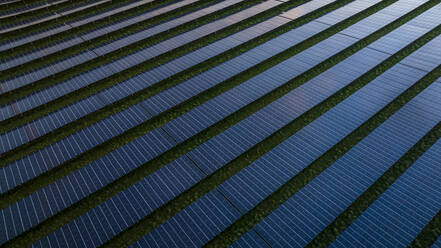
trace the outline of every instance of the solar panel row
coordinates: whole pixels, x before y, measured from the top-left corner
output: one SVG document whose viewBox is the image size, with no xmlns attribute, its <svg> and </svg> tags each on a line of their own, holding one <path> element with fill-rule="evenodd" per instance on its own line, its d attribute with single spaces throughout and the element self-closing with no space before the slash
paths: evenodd
<svg viewBox="0 0 441 248">
<path fill-rule="evenodd" d="M 108 54 L 104 57 L 97 59 L 88 61 L 80 66 L 69 68 L 71 71 L 63 71 L 56 75 L 52 75 L 50 80 L 43 77 L 46 75 L 37 75 L 37 73 L 41 73 L 41 71 L 37 71 L 26 75 L 34 74 L 33 77 L 38 76 L 38 81 L 33 80 L 35 85 L 29 85 L 30 82 L 20 83 L 16 86 L 18 79 L 16 78 L 11 81 L 6 82 L 5 84 L 7 88 L 7 94 L 3 94 L 2 101 L 7 102 L 8 100 L 17 99 L 27 91 L 34 92 L 59 83 L 65 78 L 70 78 L 88 69 L 92 69 L 109 61 L 114 57 L 119 58 L 122 56 L 126 56 L 126 60 L 130 62 L 130 58 L 135 59 L 131 64 L 132 66 L 137 63 L 143 62 L 144 64 L 137 65 L 139 69 L 146 67 L 149 68 L 156 67 L 151 60 L 142 60 L 134 58 L 137 54 L 127 55 L 129 54 L 150 46 L 150 42 L 146 44 L 146 41 L 142 40 L 128 46 L 124 50 L 120 49 Z M 193 41 L 192 45 L 186 46 L 179 49 L 183 54 L 184 51 L 193 50 L 203 45 L 199 34 L 198 39 Z M 169 52 L 162 54 L 159 52 L 162 56 L 162 60 L 166 62 L 178 56 L 179 54 L 177 48 L 175 53 Z M 220 30 L 225 24 L 216 22 L 212 25 L 213 31 Z M 222 33 L 217 36 L 209 36 L 216 40 L 226 34 Z M 237 23 L 236 28 L 242 29 L 247 26 L 241 27 L 242 23 Z M 226 29 L 222 29 L 224 32 L 229 33 L 234 32 L 234 30 Z M 240 7 L 240 4 L 229 10 L 234 12 L 236 7 Z M 173 46 L 172 42 L 165 41 L 169 45 Z M 133 76 L 134 72 L 130 73 L 126 72 L 126 74 Z M 249 15 L 243 14 L 247 16 L 253 15 L 248 11 Z M 262 16 L 260 15 L 255 18 L 262 18 Z M 238 21 L 245 18 L 245 16 L 239 19 Z M 141 52 L 145 53 L 145 49 Z M 135 71 L 133 67 L 131 71 Z M 119 76 L 118 74 L 113 77 Z M 248 2 L 244 4 L 249 4 Z"/>
<path fill-rule="evenodd" d="M 89 247 L 96 246 L 171 247 L 230 246 L 237 247 L 295 247 L 328 245 L 341 247 L 418 246 L 439 246 L 439 233 L 432 226 L 438 221 L 440 196 L 437 167 L 441 133 L 439 98 L 441 91 L 441 35 L 441 0 L 431 0 L 261 1 L 145 1 L 51 2 L 45 10 L 50 16 L 57 7 L 71 5 L 63 10 L 76 22 L 61 24 L 49 20 L 40 31 L 28 33 L 25 28 L 2 41 L 0 92 L 0 244 L 6 246 L 65 247 Z M 45 19 L 38 5 L 23 1 L 11 4 L 7 11 L 37 22 Z M 108 32 L 121 32 L 119 36 L 108 36 Z"/>
<path fill-rule="evenodd" d="M 438 211 L 441 207 L 439 203 L 441 202 L 439 193 L 436 189 L 440 187 L 439 172 L 436 168 L 440 161 L 437 159 L 440 146 L 440 142 L 437 142 L 411 167 L 373 204 L 333 243 L 333 246 L 345 246 L 345 243 L 367 243 L 378 247 L 383 246 L 385 247 L 397 244 L 405 246 L 409 244 L 418 233 Z M 419 96 L 419 100 L 415 99 L 415 107 L 427 109 L 427 99 L 422 99 L 430 93 L 430 91 L 439 92 L 440 84 L 434 84 Z M 432 100 L 428 105 L 436 109 L 437 107 Z M 415 115 L 412 112 L 410 118 Z M 399 222 L 400 228 L 396 228 Z M 428 99 L 432 98 L 434 96 L 429 96 Z"/>
</svg>

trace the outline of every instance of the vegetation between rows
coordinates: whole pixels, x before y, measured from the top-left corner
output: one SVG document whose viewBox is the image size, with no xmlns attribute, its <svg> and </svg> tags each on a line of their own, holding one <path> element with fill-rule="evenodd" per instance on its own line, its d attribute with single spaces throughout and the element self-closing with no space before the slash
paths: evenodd
<svg viewBox="0 0 441 248">
<path fill-rule="evenodd" d="M 264 106 L 278 99 L 285 94 L 319 74 L 333 65 L 336 57 L 340 62 L 343 58 L 340 53 L 327 60 L 329 63 L 321 63 L 322 68 L 321 72 L 314 68 L 291 80 L 286 84 L 267 94 L 263 97 L 248 105 L 226 118 L 204 130 L 198 134 L 178 145 L 154 159 L 141 166 L 117 180 L 85 198 L 79 202 L 66 209 L 32 229 L 33 232 L 43 232 L 52 226 L 63 225 L 60 221 L 64 220 L 71 219 L 82 214 L 81 210 L 86 211 L 128 187 L 137 181 L 152 173 L 157 169 L 174 160 L 183 154 L 193 149 L 207 140 L 222 132 L 239 121 L 262 108 Z M 229 168 L 229 170 L 241 168 L 236 164 L 235 166 L 225 167 L 214 173 L 220 176 L 225 175 L 224 168 Z M 209 184 L 215 182 L 211 175 L 209 178 L 200 182 L 202 184 Z M 243 155 L 248 159 L 235 159 L 241 163 L 246 163 L 250 160 L 248 155 Z M 346 57 L 354 53 L 354 49 L 346 49 Z M 199 197 L 190 192 L 191 199 L 195 200 Z M 200 189 L 207 188 L 201 186 L 196 186 L 192 188 Z M 152 224 L 151 219 L 145 222 Z M 367 45 L 367 44 L 362 45 L 358 50 Z M 146 227 L 142 225 L 143 230 Z M 169 212 L 170 209 L 164 210 Z M 131 233 L 129 237 L 133 237 Z M 22 235 L 22 239 L 26 240 Z M 158 225 L 158 222 L 153 223 Z"/>
<path fill-rule="evenodd" d="M 408 247 L 415 248 L 422 248 L 429 247 L 435 243 L 441 234 L 441 209 L 423 229 L 419 234 L 412 242 Z M 432 129 L 430 133 L 427 135 L 427 144 L 422 144 L 415 149 L 419 150 L 427 150 L 430 145 L 431 145 L 441 138 L 441 123 L 438 123 L 436 127 Z M 438 69 L 441 71 L 441 68 Z"/>
<path fill-rule="evenodd" d="M 331 165 L 388 118 L 395 112 L 387 112 L 381 111 L 374 116 L 332 148 L 273 193 L 246 214 L 225 230 L 209 243 L 208 242 L 207 247 L 217 247 L 226 244 L 232 243 L 262 220 L 317 176 Z M 347 225 L 341 218 L 338 224 L 331 224 L 336 229 L 332 229 L 329 225 L 326 229 L 325 233 L 330 234 L 325 236 L 322 234 L 308 244 L 308 247 L 327 247 Z M 356 216 L 349 216 L 363 211 L 369 204 L 365 202 L 367 197 L 360 198 L 350 208 L 352 213 L 343 213 L 349 220 Z M 369 198 L 376 199 L 378 194 L 374 190 L 381 190 L 378 183 L 370 188 Z M 401 97 L 396 99 L 391 103 L 398 109 L 408 102 Z M 384 177 L 393 177 L 389 171 Z M 397 168 L 392 169 L 396 172 Z M 227 240 L 221 240 L 227 237 Z M 386 111 L 391 111 L 390 108 Z"/>
<path fill-rule="evenodd" d="M 261 221 L 275 209 L 297 192 L 343 155 L 408 102 L 415 96 L 427 87 L 440 76 L 438 72 L 433 72 L 422 79 L 403 93 L 392 102 L 329 150 L 318 159 L 285 184 L 223 232 L 210 242 L 208 246 L 216 246 L 233 242 L 248 230 Z M 355 213 L 360 213 L 365 210 L 361 208 L 366 205 L 366 197 L 371 201 L 375 200 L 381 191 L 377 183 L 368 190 L 349 208 L 342 213 L 339 217 L 308 245 L 308 247 L 327 247 L 335 239 L 339 232 L 343 231 L 349 223 L 349 219 L 355 218 Z M 432 39 L 439 35 L 441 30 L 439 28 L 432 31 L 400 51 L 353 82 L 347 87 L 342 90 L 340 94 L 348 96 L 399 62 L 405 57 L 425 44 Z M 325 104 L 327 111 L 336 105 L 334 104 Z M 384 177 L 393 178 L 388 172 Z M 225 240 L 227 236 L 230 240 Z"/>
<path fill-rule="evenodd" d="M 441 137 L 441 123 L 429 132 L 421 139 L 395 163 L 380 177 L 361 195 L 318 235 L 309 243 L 307 247 L 327 247 L 351 224 L 385 191 L 431 146 Z M 408 102 L 425 89 L 432 83 L 441 76 L 441 66 L 439 66 L 416 83 L 399 96 L 393 103 L 381 110 L 380 115 L 383 115 L 378 119 L 386 120 L 402 106 Z M 370 126 L 365 130 L 372 130 L 381 124 L 379 121 L 371 121 Z M 362 141 L 357 136 L 356 142 Z M 362 134 L 368 135 L 367 131 Z M 438 36 L 441 32 L 438 32 Z"/>
<path fill-rule="evenodd" d="M 87 151 L 73 159 L 35 178 L 28 181 L 1 195 L 0 207 L 2 208 L 37 190 L 42 185 L 41 181 L 52 182 L 65 175 L 67 171 L 71 172 L 82 167 L 106 154 L 154 129 L 209 100 L 242 83 L 260 73 L 312 46 L 313 45 L 350 25 L 352 17 L 347 20 L 343 21 L 339 24 L 312 37 L 250 68 L 187 100 L 151 119 Z M 329 68 L 356 51 L 348 48 L 346 53 L 341 56 L 336 55 L 332 58 L 339 58 L 333 61 L 330 58 L 318 66 L 320 69 L 313 68 L 305 73 L 306 76 L 300 77 L 302 83 L 306 82 L 320 73 Z M 389 0 L 375 6 L 366 10 L 355 19 L 362 18 L 367 13 L 375 13 L 380 6 L 382 8 L 396 1 Z M 25 153 L 25 150 L 12 150 L 7 154 L 12 156 Z M 121 103 L 116 102 L 114 107 L 127 108 Z M 63 174 L 59 174 L 58 167 L 65 167 Z M 41 142 L 34 142 L 35 147 L 41 145 Z M 76 128 L 74 127 L 69 127 L 68 131 Z M 363 46 L 358 46 L 358 51 Z M 300 82 L 296 77 L 296 83 Z M 222 125 L 227 129 L 229 126 Z M 67 170 L 66 168 L 72 168 Z"/>
<path fill-rule="evenodd" d="M 302 128 L 351 95 L 356 91 L 378 76 L 377 67 L 354 81 L 321 103 L 317 105 L 244 153 L 208 177 L 192 187 L 118 235 L 105 244 L 106 247 L 116 247 L 131 244 L 155 228 L 216 187 L 291 136 Z M 245 233 L 273 210 L 275 206 L 279 206 L 283 202 L 327 167 L 320 162 L 326 161 L 330 164 L 334 161 L 340 149 L 349 148 L 346 143 L 344 146 L 339 143 L 330 150 L 333 150 L 309 166 L 295 177 L 252 210 L 243 216 L 232 225 L 210 242 L 207 246 L 218 247 L 224 247 L 230 245 Z M 364 47 L 379 38 L 374 34 L 365 38 L 347 49 L 343 51 L 356 51 L 359 46 Z M 392 24 L 383 29 L 376 32 L 389 32 L 395 29 L 399 23 L 404 24 L 403 19 L 399 19 L 396 25 Z M 331 63 L 336 60 L 342 61 L 340 53 L 327 60 Z M 306 74 L 316 71 L 314 68 L 306 72 Z M 317 164 L 321 164 L 323 167 L 319 169 Z M 298 77 L 292 81 L 300 81 Z M 299 76 L 301 81 L 303 74 Z M 360 136 L 351 136 L 351 138 Z M 366 43 L 363 41 L 371 41 Z"/>
<path fill-rule="evenodd" d="M 133 184 L 133 180 L 132 182 L 127 181 L 126 186 L 119 185 L 119 187 L 122 187 L 121 191 L 122 190 L 128 187 Z M 242 157 L 242 159 L 240 160 L 243 164 L 244 162 L 248 164 L 249 164 L 249 162 L 250 158 L 248 157 Z M 188 194 L 191 195 L 191 198 L 194 198 L 190 201 L 192 202 L 197 199 L 199 198 L 199 197 L 192 193 L 193 194 Z M 405 102 L 398 103 L 396 102 L 401 102 L 396 99 L 396 100 L 393 101 L 394 104 L 398 106 L 400 103 L 401 105 L 401 106 L 405 104 Z M 279 138 L 274 138 L 275 142 L 276 142 L 276 141 L 280 143 L 281 137 L 277 137 Z M 200 182 L 205 182 L 207 184 L 211 183 L 210 182 L 210 180 L 204 180 Z M 139 180 L 143 178 L 145 176 L 141 175 L 134 175 L 142 178 L 139 179 Z M 178 201 L 178 200 L 181 195 L 176 198 L 172 202 Z M 284 134 L 280 129 L 277 133 L 280 133 L 280 135 Z M 145 168 L 143 169 L 148 169 L 153 170 L 153 171 L 148 174 L 150 174 L 154 172 L 154 170 L 149 167 L 150 168 Z M 145 226 L 142 226 L 139 221 L 139 224 L 138 222 L 137 226 L 141 225 L 142 228 L 145 228 Z M 257 153 L 261 150 L 257 149 L 254 151 Z M 167 214 L 169 209 L 165 209 L 167 210 L 163 210 L 163 212 L 167 212 Z M 145 173 L 147 171 L 140 171 L 141 173 Z M 126 239 L 124 242 L 126 244 L 128 244 Z M 138 229 L 139 232 L 139 227 L 134 227 L 134 228 Z M 354 138 L 358 137 L 355 135 L 353 135 Z M 116 193 L 107 193 L 109 194 L 113 194 L 113 195 Z M 129 237 L 130 240 L 132 240 L 134 239 Z M 151 221 L 156 219 L 150 219 L 150 221 Z M 145 222 L 146 221 L 142 222 L 145 223 L 149 222 L 149 221 Z M 265 143 L 272 143 L 270 142 L 264 142 Z M 256 159 L 261 156 L 260 154 Z M 236 173 L 238 172 L 234 172 L 233 176 Z M 385 120 L 389 117 L 387 117 L 383 120 Z M 261 108 L 259 107 L 256 111 Z M 134 233 L 130 234 L 128 235 L 134 235 L 132 234 Z M 378 116 L 378 114 L 374 115 L 377 116 Z M 93 200 L 97 200 L 95 199 L 90 199 Z M 414 91 L 414 95 L 416 95 L 415 93 Z M 398 110 L 400 107 L 397 108 L 397 109 Z M 372 130 L 374 129 L 376 128 L 372 128 Z M 130 173 L 126 175 L 126 176 L 130 174 Z M 190 190 L 194 188 L 192 186 L 192 188 Z M 228 179 L 227 177 L 225 180 Z M 176 207 L 171 208 L 173 209 Z M 381 121 L 380 125 L 382 123 Z M 361 125 L 364 126 L 364 125 L 365 124 Z M 260 143 L 259 144 L 263 143 L 262 142 Z M 221 171 L 223 169 L 222 167 Z M 145 232 L 144 229 L 143 232 Z M 390 115 L 392 114 L 391 112 Z M 188 202 L 188 197 L 187 200 Z M 110 243 L 113 244 L 115 243 Z M 320 105 L 322 105 L 321 103 Z M 271 135 L 270 137 L 272 137 Z M 236 161 L 235 159 L 234 161 Z M 184 201 L 183 199 L 182 201 Z M 162 209 L 161 207 L 160 209 Z M 156 223 L 155 221 L 154 223 Z M 401 95 L 400 96 L 401 98 Z M 352 136 L 352 133 L 351 134 Z M 334 160 L 335 162 L 335 159 Z"/>
</svg>

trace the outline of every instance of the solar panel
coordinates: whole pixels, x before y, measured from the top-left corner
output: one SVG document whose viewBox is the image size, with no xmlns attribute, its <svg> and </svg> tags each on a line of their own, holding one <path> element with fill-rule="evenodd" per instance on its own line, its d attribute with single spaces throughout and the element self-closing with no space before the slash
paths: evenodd
<svg viewBox="0 0 441 248">
<path fill-rule="evenodd" d="M 371 246 L 385 247 L 391 245 L 407 246 L 423 228 L 437 212 L 441 207 L 439 203 L 440 192 L 435 188 L 439 188 L 439 171 L 436 169 L 440 162 L 438 156 L 441 143 L 437 142 L 421 157 L 385 192 L 341 235 L 333 243 L 332 247 L 343 247 L 351 244 L 362 243 Z M 439 85 L 434 85 L 434 90 L 439 91 Z M 428 103 L 436 108 L 432 103 Z"/>
<path fill-rule="evenodd" d="M 304 246 L 325 227 L 361 193 L 392 163 L 409 148 L 413 141 L 400 142 L 403 138 L 402 133 L 408 132 L 408 129 L 415 129 L 418 122 L 414 124 L 407 120 L 413 117 L 404 111 L 396 114 L 395 120 L 390 120 L 361 142 L 340 159 L 262 221 L 254 228 L 273 246 L 282 246 L 293 244 Z M 270 167 L 276 164 L 280 166 L 282 162 L 292 166 L 297 165 L 304 160 L 311 162 L 315 157 L 309 158 L 311 153 L 320 153 L 316 151 L 317 147 L 301 146 L 311 140 L 317 141 L 319 147 L 320 133 L 332 133 L 323 127 L 309 131 L 309 137 L 298 132 L 299 138 L 291 140 L 291 147 L 287 144 L 280 148 L 280 152 L 271 156 L 268 152 L 266 160 L 262 158 L 262 162 L 255 165 Z M 252 180 L 263 185 L 251 185 L 249 176 L 240 178 L 249 178 L 245 184 L 237 182 L 228 187 L 235 191 L 230 195 L 237 195 L 236 191 L 249 193 L 250 189 L 240 188 L 238 190 L 239 185 L 249 185 L 248 188 L 259 189 L 272 184 L 267 180 L 270 178 L 279 183 L 281 179 L 267 175 L 275 168 L 269 168 L 260 173 L 260 177 L 266 178 L 266 181 Z M 364 242 L 362 236 L 353 236 L 351 242 L 336 244 L 356 246 L 355 240 L 361 241 L 365 244 L 369 244 L 368 239 Z M 341 116 L 333 116 L 322 120 L 323 125 L 334 125 L 331 121 L 336 120 Z M 242 203 L 244 198 L 253 200 L 253 196 L 248 194 L 241 197 L 237 201 Z M 346 121 L 337 126 L 349 127 L 358 123 L 350 124 Z M 291 173 L 301 169 L 283 169 Z M 374 218 L 370 215 L 365 221 L 370 222 Z M 366 99 L 363 103 L 366 109 L 369 103 Z M 416 137 L 403 136 L 409 139 L 418 139 L 417 134 Z M 354 116 L 354 114 L 346 112 L 344 116 Z M 347 103 L 345 108 L 350 109 L 351 103 Z M 283 173 L 277 171 L 271 174 L 279 175 Z M 363 235 L 359 228 L 356 235 Z M 302 157 L 296 153 L 307 153 Z M 390 145 L 392 144 L 401 144 L 400 147 Z M 380 243 L 372 243 L 373 247 Z M 304 132 L 308 132 L 307 125 Z M 374 222 L 370 224 L 378 227 Z M 404 127 L 402 122 L 409 126 Z M 340 137 L 333 138 L 338 141 Z M 402 118 L 407 118 L 404 123 Z M 375 140 L 375 146 L 373 146 L 373 140 Z M 326 151 L 324 147 L 321 152 Z M 274 161 L 271 157 L 278 159 Z M 347 238 L 352 235 L 348 233 Z M 381 244 L 387 246 L 383 241 Z M 359 104 L 361 99 L 357 99 Z M 296 146 L 300 147 L 295 150 Z"/>
<path fill-rule="evenodd" d="M 177 247 L 181 246 L 190 247 L 196 247 L 201 246 L 211 238 L 214 236 L 217 231 L 218 227 L 225 227 L 235 219 L 239 217 L 239 213 L 224 199 L 220 193 L 216 192 L 212 192 L 201 198 L 195 202 L 187 209 L 186 209 L 172 219 L 139 241 L 138 244 L 147 245 L 147 247 Z"/>
<path fill-rule="evenodd" d="M 441 235 L 431 247 L 433 248 L 440 247 L 441 245 Z"/>
<path fill-rule="evenodd" d="M 246 144 L 242 143 L 240 143 L 236 140 L 235 139 L 235 144 L 240 144 L 240 147 L 239 146 L 232 148 L 229 152 L 233 151 L 242 152 L 244 151 L 242 150 L 238 150 L 241 147 L 246 147 Z M 238 136 L 237 132 L 235 136 L 234 134 L 229 135 L 227 130 L 225 137 L 226 136 L 234 137 L 238 137 Z M 222 145 L 212 146 L 215 147 L 227 147 L 227 145 L 225 144 L 220 144 Z M 260 121 L 254 121 L 254 123 L 264 123 L 266 122 Z M 226 157 L 227 159 L 227 155 L 225 152 L 222 157 L 225 159 Z M 249 127 L 252 126 L 251 123 L 247 123 Z M 220 154 L 220 152 L 218 152 L 214 151 L 215 154 Z M 231 94 L 229 98 L 231 102 Z M 192 121 L 192 123 L 196 123 L 198 122 Z M 253 130 L 257 129 L 254 126 Z M 216 109 L 212 107 L 211 110 Z M 244 137 L 248 137 L 249 139 L 249 135 Z M 265 127 L 268 129 L 268 126 Z M 279 73 L 275 73 L 273 74 L 277 74 Z M 238 94 L 236 95 L 240 95 L 242 94 Z M 213 152 L 213 150 L 210 151 Z M 199 114 L 198 116 L 200 116 Z M 202 169 L 204 169 L 203 167 Z M 205 171 L 207 171 L 206 169 Z M 231 106 L 231 103 L 230 104 Z"/>
</svg>

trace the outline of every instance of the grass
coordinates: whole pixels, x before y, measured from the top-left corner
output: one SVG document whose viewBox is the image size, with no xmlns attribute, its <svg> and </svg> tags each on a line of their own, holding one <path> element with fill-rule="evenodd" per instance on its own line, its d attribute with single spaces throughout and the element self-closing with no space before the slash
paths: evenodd
<svg viewBox="0 0 441 248">
<path fill-rule="evenodd" d="M 408 247 L 415 248 L 423 248 L 432 246 L 437 240 L 441 234 L 441 209 L 423 229 L 419 234 L 411 243 Z M 430 133 L 426 135 L 427 137 L 427 144 L 419 144 L 421 145 L 415 149 L 418 150 L 427 150 L 429 146 L 436 142 L 437 140 L 441 138 L 441 123 L 438 123 L 436 127 L 432 129 Z"/>
<path fill-rule="evenodd" d="M 31 193 L 36 191 L 44 185 L 47 185 L 59 178 L 63 177 L 114 150 L 147 133 L 155 128 L 184 113 L 219 94 L 227 90 L 224 88 L 232 88 L 234 83 L 237 85 L 237 80 L 241 79 L 245 80 L 245 77 L 250 78 L 249 73 L 242 73 L 232 78 L 228 79 L 222 83 L 185 101 L 163 113 L 148 120 L 108 140 L 69 160 L 64 163 L 57 166 L 33 179 L 30 180 L 0 195 L 0 210 L 8 205 Z M 7 159 L 2 156 L 2 160 Z"/>
<path fill-rule="evenodd" d="M 16 77 L 30 72 L 31 71 L 41 68 L 78 54 L 112 42 L 132 34 L 154 26 L 166 21 L 208 6 L 218 1 L 219 0 L 207 0 L 193 3 L 153 17 L 145 20 L 100 36 L 59 51 L 30 61 L 2 71 L 2 75 L 0 75 L 0 81 Z M 213 20 L 211 19 L 202 17 L 171 29 L 167 30 L 156 35 L 152 38 L 142 40 L 151 45 L 172 37 L 184 32 L 196 28 Z"/>
</svg>

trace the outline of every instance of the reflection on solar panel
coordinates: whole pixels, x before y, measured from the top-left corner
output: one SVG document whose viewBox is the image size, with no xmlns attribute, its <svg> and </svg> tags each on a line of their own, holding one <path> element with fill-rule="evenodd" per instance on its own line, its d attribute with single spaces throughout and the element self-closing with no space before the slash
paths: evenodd
<svg viewBox="0 0 441 248">
<path fill-rule="evenodd" d="M 441 18 L 441 0 L 112 0 L 56 0 L 48 1 L 2 0 L 0 8 L 0 246 L 9 247 L 226 247 L 441 247 Z"/>
</svg>

